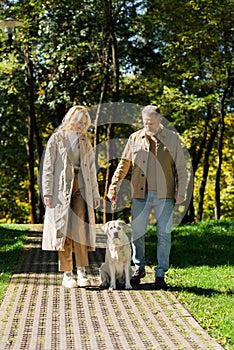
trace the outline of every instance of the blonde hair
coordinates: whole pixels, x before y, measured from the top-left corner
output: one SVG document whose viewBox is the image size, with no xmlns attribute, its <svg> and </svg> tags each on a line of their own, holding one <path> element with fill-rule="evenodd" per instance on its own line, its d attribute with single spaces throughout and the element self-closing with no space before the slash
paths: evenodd
<svg viewBox="0 0 234 350">
<path fill-rule="evenodd" d="M 68 130 L 70 126 L 72 120 L 74 116 L 76 116 L 79 122 L 83 117 L 85 117 L 87 121 L 86 125 L 84 129 L 84 131 L 85 133 L 91 124 L 91 119 L 88 111 L 85 107 L 78 105 L 77 105 L 70 108 L 64 117 L 61 124 L 58 129 L 61 130 Z"/>
</svg>

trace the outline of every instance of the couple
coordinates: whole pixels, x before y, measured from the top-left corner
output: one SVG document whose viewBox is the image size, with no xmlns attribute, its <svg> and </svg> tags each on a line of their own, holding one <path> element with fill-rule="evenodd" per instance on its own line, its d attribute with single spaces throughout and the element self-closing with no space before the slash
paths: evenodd
<svg viewBox="0 0 234 350">
<path fill-rule="evenodd" d="M 88 264 L 88 251 L 95 250 L 96 235 L 95 230 L 95 215 L 94 210 L 100 206 L 100 198 L 96 173 L 94 153 L 86 132 L 91 123 L 90 117 L 86 108 L 82 106 L 73 106 L 66 114 L 60 126 L 50 138 L 47 145 L 43 164 L 42 183 L 42 192 L 46 209 L 43 232 L 42 250 L 58 250 L 59 271 L 64 271 L 62 285 L 67 288 L 86 287 L 92 285 L 87 277 L 85 268 Z M 131 213 L 133 261 L 135 265 L 135 271 L 131 281 L 131 285 L 138 285 L 145 274 L 145 235 L 150 212 L 154 208 L 154 215 L 157 222 L 157 256 L 158 264 L 155 270 L 155 288 L 167 290 L 167 285 L 164 276 L 169 267 L 169 257 L 171 245 L 171 233 L 174 205 L 182 203 L 185 199 L 186 179 L 186 167 L 183 153 L 178 135 L 161 124 L 162 117 L 157 106 L 150 105 L 143 108 L 142 115 L 144 128 L 131 134 L 126 145 L 119 164 L 113 176 L 109 190 L 108 197 L 111 202 L 116 202 L 118 189 L 121 182 L 125 177 L 132 165 L 132 204 Z M 77 279 L 74 279 L 72 254 L 74 250 L 77 269 Z"/>
</svg>

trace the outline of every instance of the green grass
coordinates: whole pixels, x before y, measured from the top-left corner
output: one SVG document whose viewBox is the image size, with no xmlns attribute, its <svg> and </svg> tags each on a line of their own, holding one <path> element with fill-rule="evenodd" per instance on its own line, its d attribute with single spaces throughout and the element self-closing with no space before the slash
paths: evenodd
<svg viewBox="0 0 234 350">
<path fill-rule="evenodd" d="M 226 349 L 234 349 L 234 304 L 233 300 L 234 286 L 234 221 L 211 221 L 190 225 L 182 225 L 174 230 L 172 236 L 171 267 L 167 275 L 167 280 L 173 293 L 184 306 L 194 317 L 202 327 Z M 146 249 L 147 264 L 153 267 L 156 265 L 155 254 L 156 247 L 155 238 L 155 229 L 151 226 L 147 234 Z"/>
<path fill-rule="evenodd" d="M 14 225 L 0 224 L 0 284 L 0 305 L 2 302 L 3 298 L 11 277 L 13 271 L 18 261 L 20 253 L 22 249 L 26 234 L 30 227 L 26 225 Z"/>
<path fill-rule="evenodd" d="M 189 225 L 181 225 L 174 230 L 172 236 L 171 267 L 167 275 L 167 280 L 173 293 L 177 298 L 207 332 L 219 342 L 224 348 L 229 350 L 234 349 L 234 329 L 233 325 L 234 315 L 233 299 L 234 285 L 234 221 L 212 221 Z M 10 225 L 0 224 L 0 303 L 2 302 L 4 294 L 9 283 L 10 279 L 20 255 L 25 237 L 30 227 L 29 225 Z M 146 242 L 146 250 L 147 264 L 153 267 L 156 265 L 156 244 L 155 231 L 154 227 L 149 227 Z"/>
</svg>

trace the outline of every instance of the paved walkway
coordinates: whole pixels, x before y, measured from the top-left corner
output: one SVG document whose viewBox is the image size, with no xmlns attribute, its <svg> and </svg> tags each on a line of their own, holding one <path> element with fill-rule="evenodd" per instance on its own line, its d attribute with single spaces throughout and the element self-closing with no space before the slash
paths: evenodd
<svg viewBox="0 0 234 350">
<path fill-rule="evenodd" d="M 98 268 L 103 258 L 105 242 L 102 234 L 97 234 L 97 252 L 90 254 L 91 264 L 88 273 L 93 285 L 89 289 L 79 288 L 70 290 L 64 289 L 61 285 L 61 275 L 58 271 L 56 252 L 42 252 L 41 247 L 41 232 L 30 232 L 24 249 L 0 309 L 0 349 L 29 350 L 103 350 L 132 349 L 136 350 L 153 349 L 182 349 L 186 350 L 195 349 L 223 349 L 220 345 L 206 333 L 176 299 L 171 292 L 157 291 L 153 290 L 153 271 L 148 268 L 147 275 L 138 289 L 130 291 L 121 290 L 111 291 L 99 289 L 99 279 Z"/>
</svg>

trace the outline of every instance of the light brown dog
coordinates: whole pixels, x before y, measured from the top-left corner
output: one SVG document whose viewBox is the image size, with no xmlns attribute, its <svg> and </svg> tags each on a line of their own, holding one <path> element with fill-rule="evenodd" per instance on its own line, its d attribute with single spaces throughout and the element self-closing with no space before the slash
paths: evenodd
<svg viewBox="0 0 234 350">
<path fill-rule="evenodd" d="M 125 289 L 133 289 L 130 283 L 130 279 L 132 275 L 131 262 L 131 248 L 128 236 L 126 235 L 127 225 L 124 221 L 116 220 L 108 222 L 101 228 L 107 235 L 107 244 L 105 258 L 105 262 L 101 266 L 99 270 L 100 272 L 101 285 L 99 286 L 102 288 L 108 288 L 112 290 L 116 289 L 116 286 L 125 286 Z"/>
</svg>

